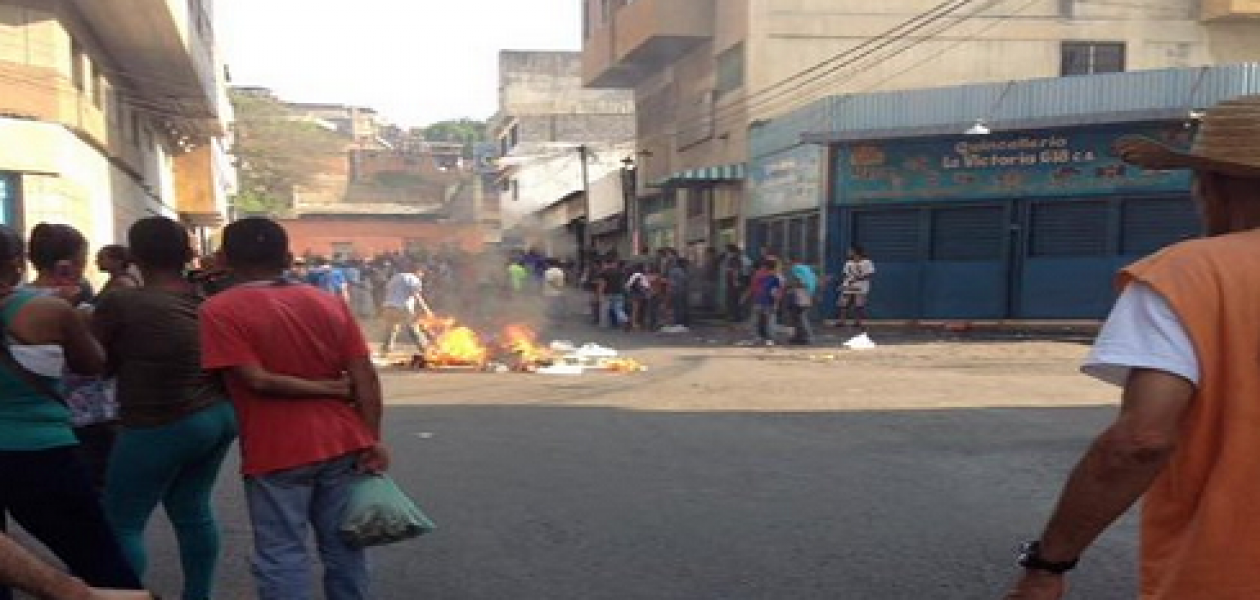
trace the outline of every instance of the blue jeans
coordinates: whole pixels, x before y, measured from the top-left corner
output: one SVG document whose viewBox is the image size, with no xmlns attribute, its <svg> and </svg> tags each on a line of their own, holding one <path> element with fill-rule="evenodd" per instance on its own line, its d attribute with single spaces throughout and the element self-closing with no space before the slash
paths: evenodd
<svg viewBox="0 0 1260 600">
<path fill-rule="evenodd" d="M 629 318 L 626 312 L 626 299 L 625 295 L 619 294 L 611 294 L 604 297 L 601 307 L 601 317 L 606 319 L 605 326 L 613 328 L 622 326 L 628 322 Z"/>
<path fill-rule="evenodd" d="M 756 333 L 759 339 L 766 341 L 772 341 L 776 338 L 777 321 L 776 306 L 758 305 L 754 309 L 754 316 L 756 328 Z"/>
<path fill-rule="evenodd" d="M 353 483 L 358 475 L 356 468 L 356 455 L 352 454 L 323 462 L 274 473 L 245 477 L 246 494 L 255 540 L 253 571 L 257 583 L 259 600 L 315 600 L 316 594 L 312 587 L 312 563 L 307 542 L 307 530 L 314 529 L 317 549 L 324 568 L 323 589 L 326 600 L 365 600 L 371 598 L 366 552 L 346 546 L 336 534 L 348 502 Z"/>
</svg>

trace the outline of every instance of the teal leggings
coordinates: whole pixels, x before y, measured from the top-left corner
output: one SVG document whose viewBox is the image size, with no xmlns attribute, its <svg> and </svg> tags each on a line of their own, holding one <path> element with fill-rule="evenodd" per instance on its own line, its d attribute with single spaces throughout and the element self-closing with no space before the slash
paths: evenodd
<svg viewBox="0 0 1260 600">
<path fill-rule="evenodd" d="M 213 488 L 226 453 L 237 434 L 235 415 L 229 403 L 224 400 L 169 425 L 153 428 L 125 428 L 118 437 L 111 456 L 104 499 L 105 509 L 123 551 L 142 580 L 148 563 L 144 543 L 144 529 L 159 503 L 163 505 L 177 537 L 184 580 L 183 600 L 206 600 L 210 598 L 220 550 L 219 532 L 211 504 Z"/>
</svg>

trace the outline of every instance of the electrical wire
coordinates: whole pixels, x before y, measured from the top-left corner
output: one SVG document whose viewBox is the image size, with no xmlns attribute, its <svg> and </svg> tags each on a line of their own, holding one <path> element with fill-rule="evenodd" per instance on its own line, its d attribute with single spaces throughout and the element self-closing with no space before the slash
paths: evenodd
<svg viewBox="0 0 1260 600">
<path fill-rule="evenodd" d="M 805 70 L 769 87 L 739 99 L 731 104 L 712 110 L 710 115 L 704 117 L 706 123 L 711 122 L 716 123 L 727 117 L 738 116 L 771 105 L 785 97 L 830 76 L 893 45 L 905 40 L 911 36 L 954 15 L 956 11 L 979 0 L 949 0 L 890 29 Z M 989 0 L 991 6 L 995 0 Z"/>
<path fill-rule="evenodd" d="M 931 31 L 916 39 L 900 40 L 908 43 L 890 53 L 878 55 L 872 52 L 861 57 L 865 62 L 854 61 L 828 69 L 827 72 L 807 83 L 795 87 L 795 91 L 802 91 L 796 97 L 779 99 L 773 102 L 761 103 L 748 108 L 749 114 L 760 111 L 783 113 L 786 106 L 796 106 L 815 101 L 824 90 L 842 77 L 850 76 L 854 73 L 864 71 L 874 64 L 889 62 L 922 45 L 935 40 L 946 32 L 978 17 L 1008 0 L 987 0 L 986 4 L 950 23 L 942 23 Z M 891 43 L 883 45 L 880 49 L 891 47 Z"/>
<path fill-rule="evenodd" d="M 876 90 L 908 73 L 923 67 L 937 60 L 965 44 L 973 42 L 997 27 L 1019 16 L 1039 3 L 1039 0 L 1030 0 L 1009 13 L 989 23 L 966 38 L 959 40 L 940 52 L 910 65 L 866 87 L 853 93 L 858 94 L 865 94 Z M 815 130 L 825 125 L 830 115 L 819 115 L 824 122 L 815 121 L 813 125 L 805 130 Z M 851 100 L 852 96 L 846 96 L 840 102 L 842 106 Z M 1012 81 L 1008 84 L 1016 83 Z M 997 110 L 995 106 L 992 110 Z"/>
<path fill-rule="evenodd" d="M 979 17 L 986 12 L 994 8 L 1006 0 L 989 0 L 987 3 L 965 15 L 958 15 L 950 22 L 942 23 L 944 17 L 940 16 L 915 29 L 918 31 L 930 25 L 938 24 L 936 28 L 915 39 L 897 38 L 881 44 L 853 60 L 829 68 L 823 73 L 793 87 L 792 91 L 807 90 L 792 97 L 782 97 L 748 106 L 748 112 L 762 111 L 780 114 L 785 106 L 806 104 L 818 100 L 820 92 L 835 79 L 848 73 L 845 68 L 860 72 L 870 65 L 887 62 L 923 44 L 935 39 L 943 33 Z M 714 115 L 701 122 L 700 126 L 710 126 L 730 117 L 743 115 L 718 115 Z M 908 41 L 908 44 L 890 53 L 880 55 L 876 52 L 890 47 L 899 41 Z M 676 128 L 680 131 L 685 131 L 685 125 Z M 1009 14 L 1004 20 L 1015 17 Z"/>
<path fill-rule="evenodd" d="M 854 47 L 846 49 L 826 59 L 760 90 L 746 99 L 751 102 L 756 96 L 769 94 L 775 92 L 778 88 L 787 86 L 800 79 L 805 78 L 820 70 L 825 69 L 834 63 L 842 61 L 853 55 L 863 51 L 867 45 L 872 45 L 881 40 L 901 36 L 900 32 L 903 28 L 914 27 L 920 20 L 936 18 L 945 11 L 949 11 L 967 4 L 975 0 L 945 0 L 934 7 L 922 12 L 886 31 L 876 36 L 870 38 Z"/>
</svg>

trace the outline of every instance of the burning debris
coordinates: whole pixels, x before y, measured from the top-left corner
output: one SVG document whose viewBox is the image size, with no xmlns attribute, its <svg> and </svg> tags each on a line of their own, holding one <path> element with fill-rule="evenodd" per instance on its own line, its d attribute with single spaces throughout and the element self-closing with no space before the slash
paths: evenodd
<svg viewBox="0 0 1260 600">
<path fill-rule="evenodd" d="M 508 325 L 499 338 L 483 339 L 476 331 L 461 325 L 454 319 L 430 318 L 419 323 L 431 341 L 424 353 L 417 355 L 406 365 L 413 369 L 451 371 L 517 372 L 528 373 L 578 375 L 591 371 L 628 374 L 646 371 L 645 367 L 636 361 L 621 357 L 618 351 L 593 344 L 578 347 L 572 343 L 560 341 L 544 346 L 539 343 L 537 333 L 528 327 L 520 325 Z"/>
</svg>

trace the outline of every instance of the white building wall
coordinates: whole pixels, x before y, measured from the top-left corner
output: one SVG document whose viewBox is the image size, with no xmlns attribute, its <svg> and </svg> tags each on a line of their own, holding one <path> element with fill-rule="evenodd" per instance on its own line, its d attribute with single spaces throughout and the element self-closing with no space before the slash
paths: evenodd
<svg viewBox="0 0 1260 600">
<path fill-rule="evenodd" d="M 542 226 L 541 214 L 544 209 L 568 195 L 583 190 L 583 181 L 578 150 L 553 150 L 549 153 L 512 159 L 509 164 L 514 165 L 505 177 L 516 189 L 515 195 L 512 191 L 503 192 L 501 204 L 504 231 L 519 227 L 528 228 Z M 623 205 L 621 177 L 622 161 L 627 157 L 634 155 L 634 147 L 631 143 L 592 148 L 588 171 L 591 193 L 591 220 L 597 220 L 621 212 Z"/>
<path fill-rule="evenodd" d="M 140 218 L 154 215 L 175 216 L 173 205 L 173 190 L 167 182 L 169 174 L 157 178 L 152 191 L 118 168 L 102 154 L 61 125 L 0 118 L 0 140 L 7 140 L 0 147 L 0 171 L 16 172 L 22 175 L 23 222 L 28 228 L 40 222 L 65 223 L 80 228 L 94 248 L 122 241 L 130 224 Z M 160 147 L 148 150 L 153 171 L 158 174 L 160 166 L 169 162 Z M 153 192 L 167 187 L 166 202 Z"/>
</svg>

